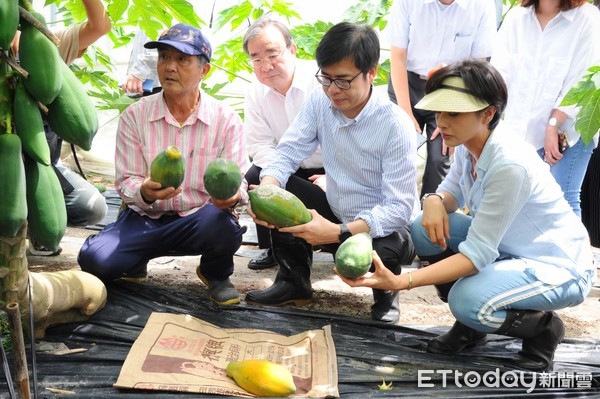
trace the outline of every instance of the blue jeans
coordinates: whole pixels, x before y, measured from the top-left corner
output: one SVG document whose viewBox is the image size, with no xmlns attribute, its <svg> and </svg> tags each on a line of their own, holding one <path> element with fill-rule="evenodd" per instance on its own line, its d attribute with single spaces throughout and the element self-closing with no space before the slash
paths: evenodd
<svg viewBox="0 0 600 399">
<path fill-rule="evenodd" d="M 592 276 L 588 275 L 581 279 L 573 279 L 560 284 L 550 284 L 540 281 L 536 276 L 535 269 L 546 267 L 543 263 L 529 259 L 510 258 L 496 261 L 486 266 L 471 276 L 460 278 L 449 292 L 448 303 L 451 311 L 456 319 L 467 326 L 481 332 L 490 333 L 498 330 L 506 318 L 506 310 L 512 309 L 550 311 L 577 305 L 583 301 L 591 289 Z M 411 225 L 411 235 L 418 256 L 430 256 L 444 252 L 442 248 L 432 243 L 421 223 L 421 215 Z M 466 239 L 472 217 L 458 213 L 449 214 L 451 238 L 447 242 L 448 247 L 458 253 L 458 244 Z"/>
<path fill-rule="evenodd" d="M 568 148 L 563 154 L 563 158 L 551 167 L 551 172 L 557 182 L 560 186 L 568 203 L 576 214 L 581 218 L 581 202 L 580 198 L 581 188 L 593 150 L 593 141 L 586 146 L 581 139 L 573 146 Z M 539 156 L 543 159 L 543 148 L 537 151 Z"/>
</svg>

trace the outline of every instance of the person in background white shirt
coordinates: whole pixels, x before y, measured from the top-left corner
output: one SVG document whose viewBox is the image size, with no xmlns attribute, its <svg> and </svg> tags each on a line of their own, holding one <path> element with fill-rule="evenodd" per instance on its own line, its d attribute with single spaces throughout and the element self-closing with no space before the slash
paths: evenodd
<svg viewBox="0 0 600 399">
<path fill-rule="evenodd" d="M 126 80 L 122 85 L 122 90 L 129 96 L 136 97 L 153 94 L 161 90 L 160 84 L 156 70 L 158 54 L 156 49 L 148 49 L 144 48 L 144 44 L 150 40 L 143 30 L 139 30 L 136 34 L 133 40 L 132 50 L 129 61 Z"/>
<path fill-rule="evenodd" d="M 260 184 L 260 171 L 274 158 L 275 150 L 283 134 L 297 115 L 307 94 L 320 85 L 314 76 L 318 69 L 315 62 L 296 58 L 297 47 L 288 28 L 282 23 L 267 16 L 256 21 L 250 26 L 243 39 L 243 49 L 249 57 L 256 78 L 247 91 L 245 99 L 245 113 L 244 111 L 247 150 L 253 162 L 246 174 L 246 178 L 249 184 Z M 323 190 L 319 186 L 323 181 L 324 169 L 320 147 L 311 157 L 301 163 L 299 168 L 287 184 L 294 185 L 295 179 L 311 180 L 315 182 L 314 190 Z M 268 248 L 249 262 L 248 267 L 255 270 L 269 268 L 277 265 L 270 248 L 269 230 L 262 226 L 256 225 L 259 248 Z"/>
<path fill-rule="evenodd" d="M 550 165 L 552 174 L 560 185 L 567 200 L 576 214 L 581 216 L 580 197 L 581 187 L 592 152 L 597 143 L 597 135 L 593 143 L 584 144 L 574 126 L 578 110 L 573 107 L 560 107 L 561 103 L 566 94 L 583 76 L 587 69 L 600 59 L 600 13 L 598 9 L 584 0 L 522 0 L 521 6 L 511 9 L 507 14 L 499 31 L 491 62 L 500 72 L 507 83 L 509 96 L 504 118 L 501 123 L 516 131 L 538 150 L 538 154 Z M 563 131 L 565 140 L 559 140 L 559 134 Z"/>
</svg>

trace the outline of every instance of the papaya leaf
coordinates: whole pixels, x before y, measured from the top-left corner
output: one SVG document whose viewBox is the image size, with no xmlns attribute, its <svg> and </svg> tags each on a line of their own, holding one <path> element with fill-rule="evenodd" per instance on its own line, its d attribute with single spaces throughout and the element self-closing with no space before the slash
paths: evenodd
<svg viewBox="0 0 600 399">
<path fill-rule="evenodd" d="M 228 24 L 231 24 L 231 30 L 233 31 L 243 23 L 247 23 L 250 24 L 249 19 L 253 9 L 252 3 L 248 0 L 244 0 L 239 4 L 228 8 L 219 13 L 219 15 L 215 23 L 215 30 L 219 30 Z"/>
<path fill-rule="evenodd" d="M 303 59 L 315 59 L 315 50 L 323 36 L 334 24 L 330 22 L 317 21 L 312 24 L 305 24 L 293 27 L 291 30 L 292 35 L 298 48 L 297 57 Z"/>
<path fill-rule="evenodd" d="M 576 130 L 580 133 L 581 138 L 584 143 L 588 144 L 592 141 L 594 136 L 600 131 L 600 88 L 591 93 L 587 102 L 581 109 L 577 117 L 575 125 Z"/>
<path fill-rule="evenodd" d="M 575 123 L 575 127 L 584 143 L 589 144 L 600 129 L 600 66 L 594 66 L 588 69 L 589 73 L 585 75 L 581 81 L 571 88 L 561 103 L 561 105 L 574 105 L 580 108 Z"/>
<path fill-rule="evenodd" d="M 387 25 L 387 21 L 385 18 L 391 5 L 391 0 L 361 0 L 356 4 L 347 9 L 344 16 L 344 20 L 359 24 L 368 25 L 374 28 L 381 30 Z"/>
<path fill-rule="evenodd" d="M 269 7 L 271 11 L 281 16 L 285 17 L 289 22 L 291 18 L 301 19 L 300 14 L 292 8 L 293 4 L 289 2 L 282 0 L 274 0 L 270 7 Z"/>
<path fill-rule="evenodd" d="M 380 64 L 374 81 L 374 86 L 385 85 L 389 84 L 388 83 L 388 78 L 390 71 L 391 68 L 389 59 L 387 59 L 382 63 Z"/>
<path fill-rule="evenodd" d="M 561 103 L 561 105 L 582 105 L 586 101 L 585 98 L 588 95 L 595 89 L 595 84 L 590 80 L 585 80 L 580 82 L 572 88 L 569 91 Z"/>
<path fill-rule="evenodd" d="M 110 17 L 114 21 L 118 21 L 122 20 L 123 16 L 129 5 L 129 0 L 112 0 L 107 7 L 107 11 Z"/>
<path fill-rule="evenodd" d="M 130 32 L 131 33 L 127 33 L 120 27 L 113 27 L 113 28 L 107 35 L 113 44 L 113 48 L 118 48 L 129 44 L 134 37 L 134 33 Z"/>
<path fill-rule="evenodd" d="M 217 47 L 214 52 L 215 55 L 211 61 L 211 65 L 227 73 L 227 77 L 230 83 L 237 78 L 243 78 L 243 76 L 253 72 L 248 62 L 248 57 L 243 53 L 242 46 L 242 37 L 236 37 Z"/>
<path fill-rule="evenodd" d="M 77 23 L 83 22 L 87 17 L 82 1 L 66 0 L 54 1 L 54 3 L 57 8 L 57 13 L 61 16 L 61 20 L 55 22 L 61 22 L 68 26 Z"/>
<path fill-rule="evenodd" d="M 165 10 L 171 17 L 175 19 L 176 23 L 182 23 L 197 27 L 205 26 L 206 24 L 194 11 L 192 4 L 185 0 L 145 0 L 151 5 L 161 10 Z M 167 24 L 170 28 L 171 23 Z"/>
</svg>

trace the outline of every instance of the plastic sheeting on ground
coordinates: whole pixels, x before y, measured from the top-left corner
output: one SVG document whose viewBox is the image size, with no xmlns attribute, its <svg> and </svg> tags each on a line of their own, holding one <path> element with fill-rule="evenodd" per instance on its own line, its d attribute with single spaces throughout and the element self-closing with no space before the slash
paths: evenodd
<svg viewBox="0 0 600 399">
<path fill-rule="evenodd" d="M 121 390 L 113 388 L 130 348 L 142 330 L 150 314 L 155 311 L 191 315 L 224 328 L 259 328 L 289 335 L 331 324 L 337 354 L 340 396 L 349 399 L 437 397 L 448 398 L 485 397 L 520 398 L 529 390 L 529 396 L 546 397 L 600 397 L 600 340 L 578 340 L 568 339 L 560 345 L 556 355 L 554 372 L 547 375 L 517 372 L 505 365 L 519 350 L 520 342 L 507 337 L 492 335 L 488 344 L 454 356 L 433 355 L 424 351 L 425 344 L 432 337 L 447 329 L 440 327 L 416 329 L 399 326 L 391 326 L 362 319 L 304 311 L 296 308 L 276 308 L 241 305 L 225 309 L 220 308 L 206 300 L 192 298 L 148 284 L 119 281 L 108 286 L 108 302 L 105 308 L 85 322 L 52 327 L 48 330 L 44 341 L 65 343 L 69 348 L 86 348 L 85 352 L 61 356 L 37 354 L 37 387 L 40 398 L 176 398 L 180 397 L 223 398 L 219 396 L 136 390 Z M 0 399 L 9 398 L 5 381 L 0 379 Z M 378 390 L 383 378 L 392 384 L 392 390 Z M 45 388 L 75 392 L 73 394 L 55 394 Z M 513 376 L 524 381 L 512 381 Z M 12 358 L 9 354 L 9 363 L 12 368 Z M 494 375 L 498 382 L 492 383 Z"/>
</svg>

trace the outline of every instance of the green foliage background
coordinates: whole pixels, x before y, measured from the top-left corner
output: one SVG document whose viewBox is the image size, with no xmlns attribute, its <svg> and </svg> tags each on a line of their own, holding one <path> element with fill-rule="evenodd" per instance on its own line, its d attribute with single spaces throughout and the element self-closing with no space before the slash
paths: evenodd
<svg viewBox="0 0 600 399">
<path fill-rule="evenodd" d="M 295 3 L 283 0 L 240 0 L 232 6 L 217 13 L 214 10 L 218 0 L 212 0 L 212 13 L 208 22 L 201 19 L 196 13 L 192 4 L 186 0 L 104 0 L 113 27 L 108 36 L 115 48 L 128 45 L 139 28 L 144 31 L 151 39 L 155 39 L 161 31 L 179 22 L 210 29 L 214 35 L 222 34 L 228 37 L 268 12 L 289 23 L 299 51 L 298 58 L 313 59 L 315 48 L 323 35 L 336 21 L 321 20 L 308 24 L 302 23 L 302 17 L 296 7 Z M 85 65 L 74 68 L 79 78 L 90 86 L 89 93 L 98 99 L 99 108 L 122 110 L 133 101 L 123 94 L 115 77 L 114 61 L 110 55 L 96 46 L 92 46 L 84 55 Z M 203 85 L 203 90 L 218 98 L 230 98 L 237 96 L 238 109 L 241 113 L 242 95 L 227 90 L 228 85 L 239 79 L 247 82 L 251 69 L 243 52 L 241 35 L 234 36 L 215 48 L 211 63 L 213 67 L 211 74 L 216 70 L 224 71 L 226 78 L 222 81 L 217 81 L 209 75 Z M 590 142 L 600 127 L 600 65 L 591 69 L 581 82 L 570 91 L 564 103 L 580 106 L 581 110 L 576 126 L 585 142 Z M 343 20 L 369 25 L 380 31 L 385 28 L 392 0 L 357 0 L 344 14 Z M 85 10 L 80 0 L 46 0 L 45 5 L 55 4 L 62 22 L 69 24 L 85 21 Z M 390 69 L 386 49 L 382 49 L 382 59 L 375 85 L 386 84 Z M 504 12 L 519 4 L 519 0 L 504 0 Z"/>
<path fill-rule="evenodd" d="M 289 24 L 299 49 L 298 58 L 313 59 L 314 51 L 323 34 L 335 23 L 341 21 L 319 21 L 309 24 L 302 23 L 302 17 L 294 4 L 284 0 L 240 0 L 230 7 L 216 13 L 214 10 L 218 0 L 206 4 L 212 5 L 213 11 L 209 21 L 204 21 L 195 11 L 191 3 L 186 0 L 103 0 L 113 26 L 108 36 L 115 49 L 129 44 L 138 29 L 142 30 L 152 39 L 156 39 L 161 31 L 179 22 L 210 29 L 213 35 L 221 35 L 232 38 L 213 49 L 211 64 L 213 68 L 203 84 L 203 90 L 218 98 L 238 96 L 239 110 L 243 100 L 242 95 L 227 90 L 227 85 L 237 80 L 248 81 L 252 71 L 242 48 L 242 35 L 233 35 L 233 32 L 238 32 L 266 13 L 270 13 Z M 124 95 L 115 76 L 115 60 L 105 51 L 93 45 L 84 56 L 85 63 L 74 67 L 75 72 L 84 83 L 89 84 L 89 93 L 97 98 L 101 109 L 115 109 L 122 110 L 133 101 Z M 359 0 L 345 12 L 344 20 L 370 25 L 380 30 L 385 27 L 391 0 Z M 53 4 L 57 7 L 60 22 L 71 24 L 85 21 L 85 10 L 80 0 L 46 0 L 44 7 Z M 386 84 L 389 71 L 389 60 L 382 64 L 375 84 Z M 211 77 L 217 69 L 224 72 L 224 81 L 217 81 Z"/>
</svg>

